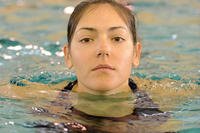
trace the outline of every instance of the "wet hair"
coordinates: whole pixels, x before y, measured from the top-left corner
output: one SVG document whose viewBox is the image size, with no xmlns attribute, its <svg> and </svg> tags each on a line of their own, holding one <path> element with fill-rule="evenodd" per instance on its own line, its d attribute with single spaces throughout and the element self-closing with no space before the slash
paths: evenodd
<svg viewBox="0 0 200 133">
<path fill-rule="evenodd" d="M 132 35 L 132 38 L 135 45 L 137 41 L 136 26 L 136 21 L 134 13 L 129 9 L 123 5 L 113 0 L 85 0 L 77 5 L 74 10 L 69 19 L 68 23 L 67 32 L 68 46 L 70 47 L 73 36 L 77 26 L 81 18 L 89 7 L 96 5 L 103 4 L 107 4 L 111 5 L 114 9 L 120 16 L 124 21 L 128 27 Z"/>
</svg>

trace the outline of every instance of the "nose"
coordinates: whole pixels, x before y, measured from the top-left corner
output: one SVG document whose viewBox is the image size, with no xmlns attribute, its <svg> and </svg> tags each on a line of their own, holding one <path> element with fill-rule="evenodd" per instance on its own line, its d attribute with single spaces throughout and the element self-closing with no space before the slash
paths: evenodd
<svg viewBox="0 0 200 133">
<path fill-rule="evenodd" d="M 97 57 L 101 57 L 100 56 L 102 57 L 111 55 L 106 51 L 100 50 L 99 52 L 98 50 Z"/>
<path fill-rule="evenodd" d="M 109 41 L 108 41 L 105 39 L 100 39 L 102 40 L 98 42 L 96 52 L 97 57 L 101 57 L 108 56 L 106 57 L 110 56 L 111 49 L 111 45 L 110 45 Z"/>
</svg>

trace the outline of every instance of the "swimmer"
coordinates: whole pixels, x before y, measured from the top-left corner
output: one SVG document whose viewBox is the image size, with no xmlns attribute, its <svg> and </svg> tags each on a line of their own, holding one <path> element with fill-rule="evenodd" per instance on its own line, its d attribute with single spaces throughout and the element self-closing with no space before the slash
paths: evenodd
<svg viewBox="0 0 200 133">
<path fill-rule="evenodd" d="M 137 39 L 135 20 L 135 17 L 131 11 L 122 5 L 110 0 L 93 0 L 83 2 L 76 7 L 69 20 L 68 27 L 68 44 L 64 46 L 64 50 L 65 60 L 68 68 L 73 68 L 76 74 L 78 80 L 77 87 L 72 89 L 72 91 L 81 92 L 85 92 L 93 94 L 101 94 L 106 95 L 113 94 L 121 92 L 125 92 L 132 91 L 128 85 L 132 67 L 137 67 L 139 64 L 142 46 L 140 42 Z"/>
<path fill-rule="evenodd" d="M 60 93 L 59 97 L 48 106 L 47 105 L 48 113 L 44 110 L 44 114 L 51 115 L 61 120 L 57 123 L 65 123 L 70 119 L 77 122 L 85 128 L 87 132 L 130 132 L 134 131 L 139 132 L 142 128 L 142 131 L 148 131 L 153 125 L 158 126 L 167 121 L 169 114 L 162 112 L 159 108 L 147 94 L 146 92 L 139 89 L 131 76 L 131 69 L 138 67 L 140 60 L 142 46 L 137 36 L 135 21 L 135 17 L 132 11 L 123 5 L 111 0 L 89 0 L 82 2 L 75 7 L 74 11 L 70 17 L 68 24 L 67 34 L 68 44 L 65 45 L 63 49 L 67 67 L 73 70 L 76 74 L 77 80 L 68 83 Z M 137 123 L 138 119 L 146 122 Z M 131 123 L 136 124 L 134 127 Z"/>
<path fill-rule="evenodd" d="M 150 115 L 154 113 L 162 113 L 145 92 L 140 91 L 131 77 L 131 71 L 134 66 L 135 69 L 139 65 L 142 47 L 140 42 L 137 37 L 135 17 L 132 11 L 121 4 L 111 0 L 91 0 L 85 1 L 77 5 L 68 22 L 68 32 L 67 36 L 68 42 L 63 49 L 67 66 L 69 68 L 74 70 L 77 76 L 77 80 L 68 84 L 62 92 L 69 91 L 77 94 L 79 98 L 78 101 L 74 107 L 75 112 L 83 113 L 90 115 L 104 117 L 124 117 L 133 113 L 138 114 L 145 114 Z M 105 101 L 105 99 L 109 99 L 109 96 L 117 95 L 120 94 L 127 94 L 127 97 L 134 93 L 136 102 L 135 107 L 133 107 L 133 104 L 121 101 L 117 103 L 110 103 L 111 100 Z M 95 100 L 85 100 L 84 98 L 91 95 L 102 96 L 96 103 Z M 124 110 L 120 108 L 126 108 Z"/>
</svg>

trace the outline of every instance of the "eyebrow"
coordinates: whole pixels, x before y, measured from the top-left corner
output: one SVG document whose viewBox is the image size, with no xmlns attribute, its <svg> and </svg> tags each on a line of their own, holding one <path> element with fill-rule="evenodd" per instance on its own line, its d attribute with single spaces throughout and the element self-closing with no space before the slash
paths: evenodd
<svg viewBox="0 0 200 133">
<path fill-rule="evenodd" d="M 78 33 L 80 30 L 85 30 L 93 32 L 97 32 L 97 29 L 90 27 L 83 27 L 77 30 Z M 114 26 L 116 27 L 111 27 L 107 30 L 110 31 L 117 30 L 118 29 L 122 29 L 127 30 L 125 27 L 121 26 Z"/>
<path fill-rule="evenodd" d="M 109 31 L 112 31 L 118 29 L 122 29 L 127 30 L 125 27 L 121 26 L 117 26 L 115 27 L 111 27 L 110 26 Z"/>
</svg>

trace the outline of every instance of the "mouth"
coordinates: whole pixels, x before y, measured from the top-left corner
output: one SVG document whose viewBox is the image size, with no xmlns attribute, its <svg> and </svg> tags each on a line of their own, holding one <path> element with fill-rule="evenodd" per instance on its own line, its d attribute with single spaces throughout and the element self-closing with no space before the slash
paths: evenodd
<svg viewBox="0 0 200 133">
<path fill-rule="evenodd" d="M 94 69 L 93 67 L 92 71 L 101 70 L 115 70 L 115 68 L 109 65 L 105 64 L 99 64 L 101 65 L 97 65 Z"/>
</svg>

